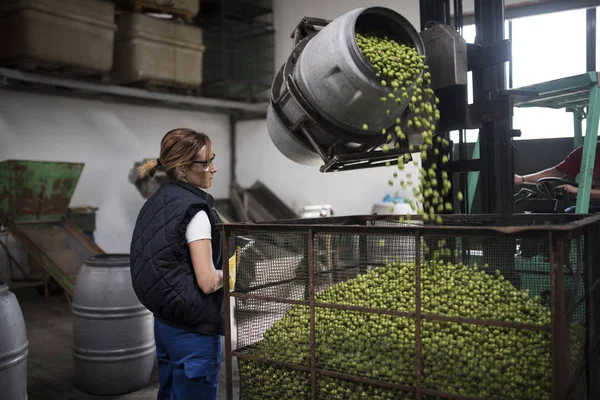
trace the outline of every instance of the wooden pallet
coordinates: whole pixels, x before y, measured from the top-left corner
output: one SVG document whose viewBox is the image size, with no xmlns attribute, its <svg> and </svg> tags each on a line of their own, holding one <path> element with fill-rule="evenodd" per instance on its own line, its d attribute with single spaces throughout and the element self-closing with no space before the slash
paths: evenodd
<svg viewBox="0 0 600 400">
<path fill-rule="evenodd" d="M 151 91 L 184 95 L 201 95 L 201 88 L 193 86 L 157 80 L 145 80 L 141 81 L 120 83 L 125 86 L 140 88 Z"/>
<path fill-rule="evenodd" d="M 110 72 L 99 71 L 86 68 L 60 65 L 47 62 L 24 58 L 18 58 L 20 59 L 4 60 L 0 61 L 0 67 L 15 69 L 23 71 L 28 71 L 51 76 L 71 79 L 86 80 L 97 82 L 107 83 L 110 82 Z"/>
<path fill-rule="evenodd" d="M 188 10 L 162 6 L 143 0 L 115 0 L 116 12 L 125 11 L 132 11 L 142 13 L 156 13 L 160 14 L 171 15 L 173 19 L 179 19 L 188 23 L 192 21 L 195 14 Z"/>
</svg>

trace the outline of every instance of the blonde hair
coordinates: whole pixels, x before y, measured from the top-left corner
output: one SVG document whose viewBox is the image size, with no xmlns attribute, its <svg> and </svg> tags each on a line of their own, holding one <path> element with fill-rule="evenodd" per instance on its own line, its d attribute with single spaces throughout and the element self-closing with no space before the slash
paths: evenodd
<svg viewBox="0 0 600 400">
<path fill-rule="evenodd" d="M 167 132 L 161 141 L 160 154 L 158 159 L 150 160 L 146 162 L 138 168 L 139 178 L 153 177 L 159 168 L 163 169 L 169 178 L 176 180 L 178 179 L 178 170 L 183 170 L 187 169 L 195 159 L 198 152 L 205 145 L 210 147 L 211 143 L 209 138 L 206 134 L 197 132 L 191 129 L 185 128 L 178 128 Z"/>
</svg>

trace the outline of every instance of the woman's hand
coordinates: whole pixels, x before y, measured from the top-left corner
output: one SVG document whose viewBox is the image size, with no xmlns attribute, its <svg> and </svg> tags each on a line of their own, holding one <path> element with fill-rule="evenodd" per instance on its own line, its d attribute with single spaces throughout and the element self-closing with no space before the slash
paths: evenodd
<svg viewBox="0 0 600 400">
<path fill-rule="evenodd" d="M 514 184 L 521 184 L 525 183 L 524 177 L 516 174 L 514 176 Z"/>
<path fill-rule="evenodd" d="M 575 196 L 576 196 L 578 192 L 578 188 L 571 185 L 566 184 L 558 187 L 558 188 L 562 189 L 565 193 Z"/>
</svg>

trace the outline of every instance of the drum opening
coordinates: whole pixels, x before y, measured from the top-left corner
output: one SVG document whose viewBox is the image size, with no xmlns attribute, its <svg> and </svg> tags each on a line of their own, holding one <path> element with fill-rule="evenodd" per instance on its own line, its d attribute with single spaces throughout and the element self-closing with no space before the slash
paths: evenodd
<svg viewBox="0 0 600 400">
<path fill-rule="evenodd" d="M 380 37 L 387 37 L 401 44 L 409 45 L 415 47 L 420 55 L 424 55 L 424 45 L 420 36 L 409 21 L 401 15 L 389 9 L 381 7 L 371 7 L 365 9 L 356 19 L 353 35 L 357 33 L 364 34 L 373 34 Z M 355 53 L 360 56 L 361 63 L 362 67 L 367 69 L 373 76 L 374 80 L 376 71 L 366 58 L 363 57 L 353 36 L 352 42 Z"/>
</svg>

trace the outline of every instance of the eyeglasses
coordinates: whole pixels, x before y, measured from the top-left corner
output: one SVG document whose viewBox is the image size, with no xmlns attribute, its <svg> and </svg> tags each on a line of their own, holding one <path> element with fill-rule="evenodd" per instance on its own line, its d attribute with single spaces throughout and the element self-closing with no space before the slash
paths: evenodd
<svg viewBox="0 0 600 400">
<path fill-rule="evenodd" d="M 210 171 L 212 164 L 215 158 L 215 154 L 214 153 L 210 160 L 198 161 L 197 160 L 193 161 L 192 162 L 192 163 L 205 164 L 204 171 L 206 172 Z"/>
</svg>

